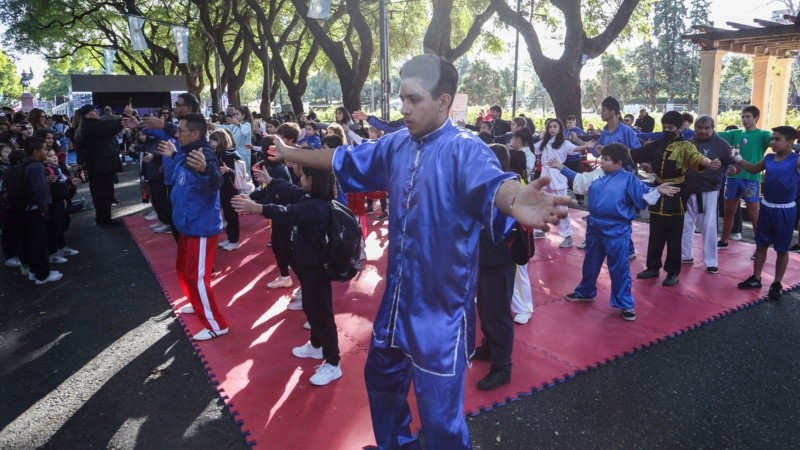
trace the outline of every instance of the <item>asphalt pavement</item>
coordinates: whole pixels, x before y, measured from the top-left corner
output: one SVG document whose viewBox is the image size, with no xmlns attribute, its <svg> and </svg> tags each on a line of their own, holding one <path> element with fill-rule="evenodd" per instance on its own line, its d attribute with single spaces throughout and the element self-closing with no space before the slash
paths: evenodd
<svg viewBox="0 0 800 450">
<path fill-rule="evenodd" d="M 93 227 L 93 211 L 74 214 L 67 242 L 82 252 L 67 264 L 55 267 L 66 275 L 60 282 L 36 287 L 14 269 L 0 266 L 0 449 L 46 448 L 189 449 L 248 448 L 244 437 L 223 404 L 174 316 L 147 262 L 125 228 L 100 229 Z M 784 294 L 782 301 L 763 302 L 539 392 L 467 420 L 476 449 L 593 448 L 799 448 L 800 440 L 797 424 L 800 411 L 800 296 L 796 292 Z M 115 207 L 114 216 L 139 213 L 149 207 L 141 203 L 134 165 L 127 165 L 117 189 L 121 204 Z M 88 198 L 88 190 L 83 186 L 78 193 Z M 308 426 L 308 422 L 298 417 L 298 426 Z"/>
</svg>

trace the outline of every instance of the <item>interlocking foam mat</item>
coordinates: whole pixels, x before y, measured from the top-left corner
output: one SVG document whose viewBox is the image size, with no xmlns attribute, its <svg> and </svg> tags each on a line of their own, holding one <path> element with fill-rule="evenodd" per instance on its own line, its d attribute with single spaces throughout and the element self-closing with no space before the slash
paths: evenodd
<svg viewBox="0 0 800 450">
<path fill-rule="evenodd" d="M 292 288 L 269 290 L 265 285 L 279 274 L 272 252 L 266 245 L 269 240 L 268 222 L 259 216 L 241 216 L 241 248 L 232 252 L 217 250 L 213 285 L 221 310 L 230 323 L 231 333 L 210 341 L 192 343 L 209 376 L 251 446 L 280 449 L 303 448 L 352 449 L 375 445 L 363 377 L 373 318 L 384 289 L 387 243 L 387 223 L 368 220 L 367 263 L 362 273 L 350 283 L 333 283 L 334 305 L 344 377 L 324 387 L 315 387 L 307 381 L 321 361 L 294 358 L 289 351 L 308 340 L 303 312 L 286 310 Z M 491 392 L 478 391 L 474 386 L 488 371 L 488 362 L 475 362 L 467 374 L 465 410 L 470 416 L 534 393 L 633 352 L 678 335 L 727 314 L 763 301 L 774 272 L 775 253 L 770 249 L 760 290 L 738 290 L 735 284 L 751 275 L 754 245 L 731 241 L 729 249 L 719 251 L 720 273 L 713 275 L 705 273 L 699 235 L 695 235 L 695 264 L 683 264 L 678 286 L 662 287 L 663 277 L 632 282 L 638 320 L 626 323 L 608 304 L 610 280 L 604 267 L 599 278 L 597 300 L 590 303 L 572 303 L 562 300 L 579 283 L 584 252 L 576 248 L 558 249 L 561 238 L 552 230 L 544 240 L 536 240 L 537 252 L 529 267 L 536 311 L 527 325 L 515 325 L 512 382 Z M 175 272 L 176 246 L 171 235 L 152 233 L 141 215 L 125 218 L 129 230 L 143 252 L 188 336 L 201 329 L 197 318 L 176 312 L 188 302 L 180 289 Z M 632 274 L 644 270 L 648 224 L 635 222 L 633 236 L 638 257 L 630 263 Z M 800 276 L 800 255 L 791 253 L 789 268 L 783 282 L 786 289 L 795 288 Z M 575 242 L 582 242 L 585 231 L 584 211 L 571 210 Z M 412 392 L 410 400 L 415 411 Z"/>
</svg>

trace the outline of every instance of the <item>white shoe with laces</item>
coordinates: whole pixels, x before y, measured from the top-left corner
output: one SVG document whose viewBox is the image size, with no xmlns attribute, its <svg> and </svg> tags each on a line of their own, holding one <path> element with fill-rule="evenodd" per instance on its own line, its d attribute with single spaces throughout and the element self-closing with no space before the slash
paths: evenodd
<svg viewBox="0 0 800 450">
<path fill-rule="evenodd" d="M 158 217 L 157 213 L 153 210 L 152 209 L 149 213 L 144 216 L 144 220 L 151 221 L 156 220 Z"/>
<path fill-rule="evenodd" d="M 302 298 L 295 300 L 294 299 L 290 301 L 287 305 L 287 309 L 293 311 L 302 311 L 303 309 L 302 302 Z"/>
<path fill-rule="evenodd" d="M 294 300 L 302 300 L 302 287 L 297 287 L 299 288 L 295 289 L 292 295 L 291 299 Z"/>
<path fill-rule="evenodd" d="M 293 282 L 290 276 L 280 276 L 271 282 L 267 284 L 267 287 L 271 289 L 282 288 L 288 288 L 293 286 Z"/>
<path fill-rule="evenodd" d="M 224 248 L 228 243 L 229 245 L 229 240 L 225 239 L 225 240 L 219 242 L 218 245 L 220 248 Z"/>
<path fill-rule="evenodd" d="M 323 359 L 323 353 L 321 347 L 317 348 L 313 347 L 310 340 L 303 345 L 292 349 L 292 353 L 295 357 L 302 358 L 311 358 L 320 360 Z"/>
<path fill-rule="evenodd" d="M 68 246 L 65 246 L 57 251 L 56 253 L 60 256 L 74 256 L 79 254 L 80 252 L 79 251 Z"/>
<path fill-rule="evenodd" d="M 743 237 L 741 233 L 733 233 L 730 235 L 730 239 L 736 241 L 740 241 L 744 238 Z"/>
<path fill-rule="evenodd" d="M 69 261 L 65 258 L 55 253 L 51 255 L 50 256 L 48 260 L 50 264 L 64 264 L 68 262 Z"/>
<path fill-rule="evenodd" d="M 167 234 L 171 234 L 172 232 L 171 228 L 169 225 L 163 224 L 162 225 L 153 229 L 154 233 Z"/>
<path fill-rule="evenodd" d="M 162 222 L 158 221 L 156 221 L 156 222 L 150 225 L 149 224 L 149 228 L 154 229 L 160 227 L 164 225 Z"/>
<path fill-rule="evenodd" d="M 230 330 L 228 328 L 222 329 L 216 332 L 213 331 L 205 328 L 194 335 L 193 339 L 197 341 L 203 341 L 210 340 L 223 335 L 227 334 Z"/>
<path fill-rule="evenodd" d="M 48 275 L 48 277 L 43 280 L 39 280 L 34 278 L 36 286 L 37 285 L 42 285 L 48 283 L 57 281 L 63 278 L 63 274 L 57 271 L 50 271 Z"/>
<path fill-rule="evenodd" d="M 341 364 L 336 366 L 329 364 L 327 362 L 317 367 L 315 374 L 309 378 L 310 383 L 316 386 L 324 386 L 342 377 Z"/>
<path fill-rule="evenodd" d="M 9 267 L 21 267 L 22 264 L 21 261 L 18 257 L 10 257 L 12 258 L 8 258 L 5 262 L 5 265 Z"/>
<path fill-rule="evenodd" d="M 523 325 L 528 323 L 532 315 L 528 313 L 519 313 L 515 315 L 514 320 L 515 323 Z"/>
<path fill-rule="evenodd" d="M 232 251 L 237 250 L 240 246 L 240 244 L 239 243 L 229 242 L 224 246 L 221 248 L 225 251 Z"/>
</svg>

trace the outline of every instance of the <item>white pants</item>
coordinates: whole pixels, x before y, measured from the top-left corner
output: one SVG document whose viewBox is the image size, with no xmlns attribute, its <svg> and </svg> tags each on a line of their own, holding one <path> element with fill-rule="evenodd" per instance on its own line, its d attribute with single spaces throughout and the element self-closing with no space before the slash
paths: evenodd
<svg viewBox="0 0 800 450">
<path fill-rule="evenodd" d="M 534 307 L 531 288 L 528 271 L 528 264 L 523 265 L 518 265 L 515 277 L 515 282 L 512 299 L 511 309 L 514 314 L 523 314 L 530 315 L 534 312 Z"/>
<path fill-rule="evenodd" d="M 558 208 L 567 211 L 567 216 L 559 221 L 558 226 L 558 230 L 561 237 L 564 238 L 572 236 L 571 219 L 569 213 L 569 208 L 566 206 L 559 206 Z M 568 196 L 568 192 L 566 188 L 564 189 L 552 189 L 548 187 L 544 187 L 545 192 L 546 192 L 556 196 Z"/>
<path fill-rule="evenodd" d="M 701 193 L 704 213 L 699 213 L 697 194 L 693 194 L 688 198 L 681 243 L 681 256 L 683 260 L 693 259 L 693 248 L 695 223 L 699 223 L 701 227 L 701 234 L 703 241 L 703 256 L 705 267 L 718 267 L 717 248 L 717 236 L 718 206 L 717 206 L 719 190 Z"/>
</svg>

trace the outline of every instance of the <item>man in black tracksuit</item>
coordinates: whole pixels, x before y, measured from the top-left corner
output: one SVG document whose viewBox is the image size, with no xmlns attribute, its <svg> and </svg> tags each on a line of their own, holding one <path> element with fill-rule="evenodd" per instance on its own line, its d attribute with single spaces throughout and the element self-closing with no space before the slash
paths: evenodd
<svg viewBox="0 0 800 450">
<path fill-rule="evenodd" d="M 85 164 L 89 174 L 90 191 L 94 205 L 96 225 L 100 227 L 109 227 L 122 224 L 111 219 L 111 207 L 114 196 L 114 183 L 115 175 L 123 171 L 119 156 L 115 137 L 123 128 L 122 119 L 100 120 L 94 106 L 85 105 L 75 112 L 83 117 L 80 127 L 79 137 L 83 151 Z"/>
</svg>

